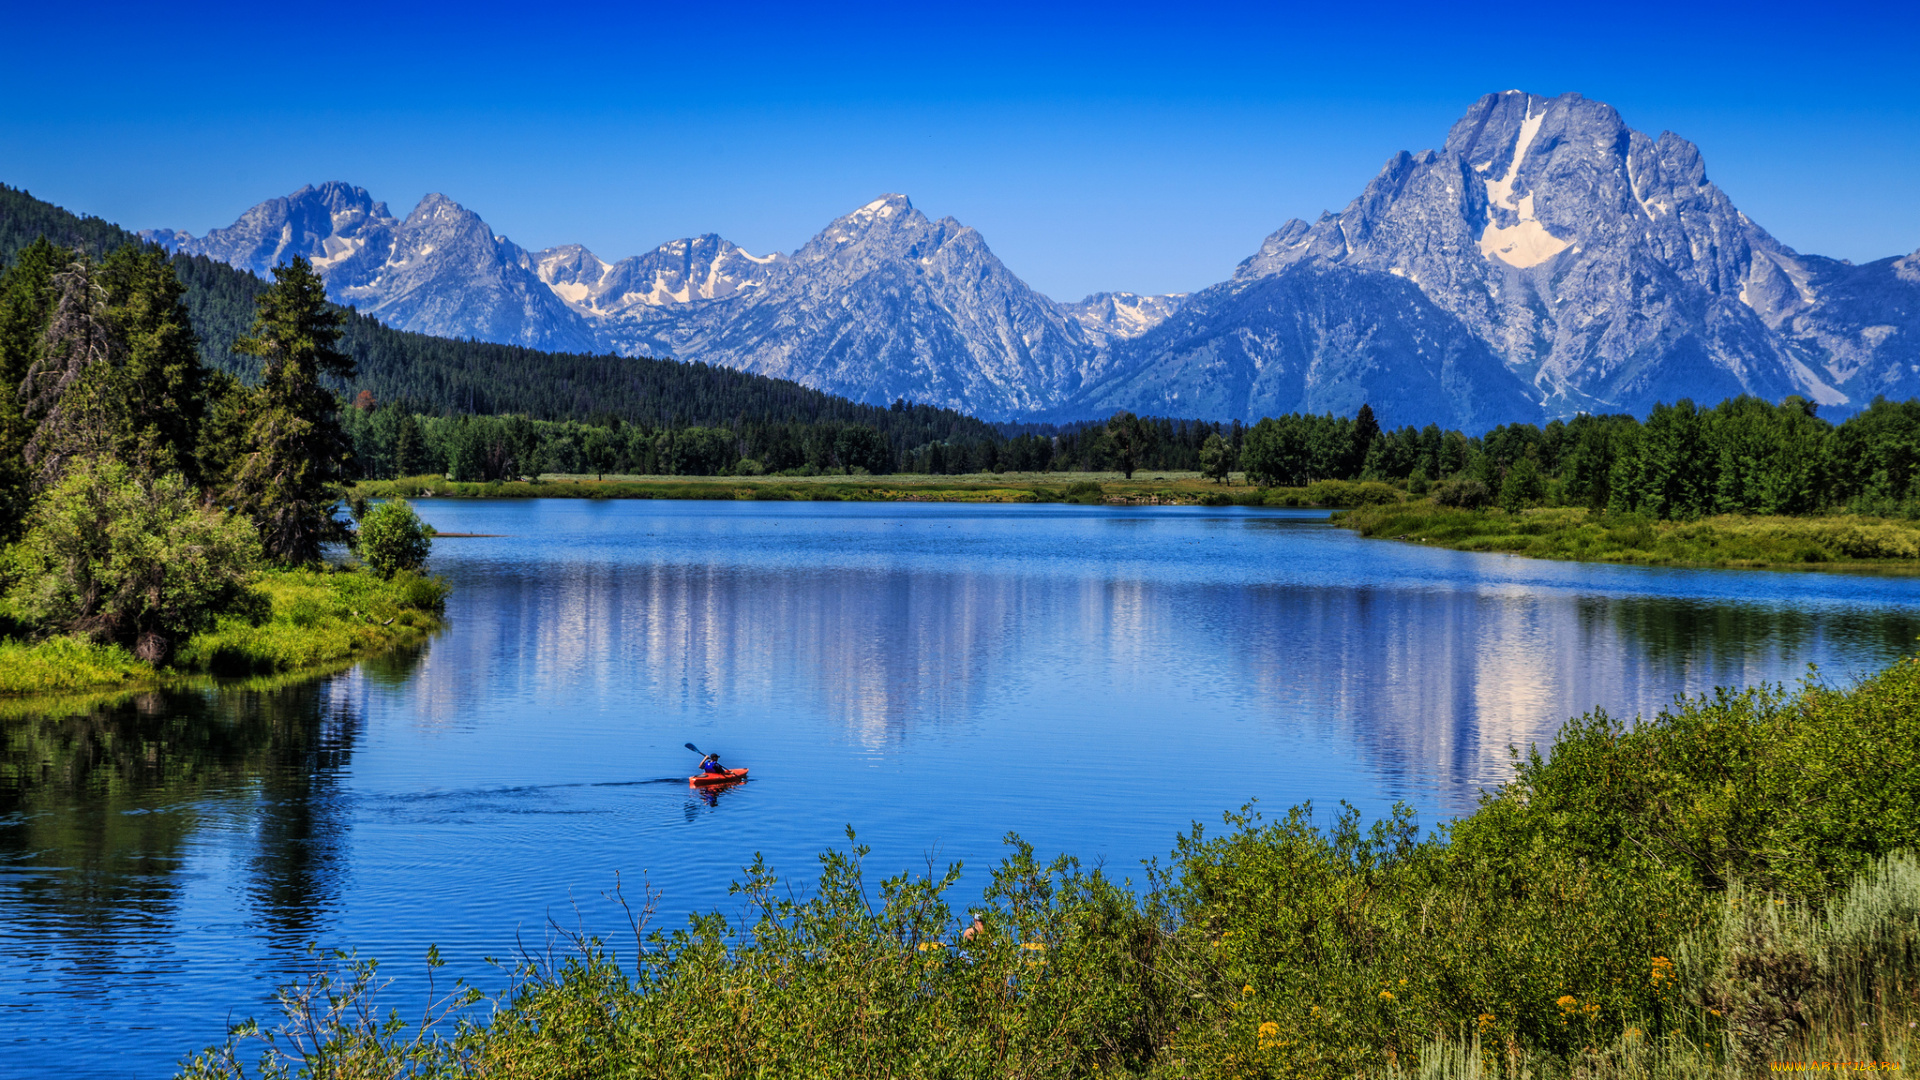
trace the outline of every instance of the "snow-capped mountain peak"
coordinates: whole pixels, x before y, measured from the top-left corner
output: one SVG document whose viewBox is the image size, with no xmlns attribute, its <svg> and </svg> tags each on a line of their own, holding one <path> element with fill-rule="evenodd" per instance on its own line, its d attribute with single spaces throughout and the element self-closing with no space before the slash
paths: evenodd
<svg viewBox="0 0 1920 1080">
<path fill-rule="evenodd" d="M 1436 150 L 1396 153 L 1345 209 L 1283 224 L 1222 283 L 1188 296 L 1102 293 L 1061 305 L 1033 291 L 999 261 L 978 231 L 950 217 L 931 219 L 902 194 L 884 194 L 835 219 L 792 254 L 755 255 L 714 234 L 678 239 L 613 263 L 576 244 L 528 254 L 444 194 L 425 196 L 402 222 L 363 189 L 335 181 L 262 203 L 204 237 L 153 229 L 150 240 L 263 272 L 295 253 L 314 260 L 334 296 L 405 329 L 563 349 L 680 356 L 776 375 L 873 403 L 905 397 L 994 417 L 1103 415 L 1111 410 L 1242 419 L 1299 409 L 1349 412 L 1368 401 L 1385 423 L 1487 424 L 1596 410 L 1642 411 L 1659 399 L 1803 395 L 1841 412 L 1882 393 L 1911 397 L 1920 385 L 1920 252 L 1858 266 L 1792 251 L 1739 211 L 1709 178 L 1698 147 L 1670 131 L 1653 138 L 1631 128 L 1612 107 L 1571 93 L 1549 98 L 1513 89 L 1474 101 Z"/>
</svg>

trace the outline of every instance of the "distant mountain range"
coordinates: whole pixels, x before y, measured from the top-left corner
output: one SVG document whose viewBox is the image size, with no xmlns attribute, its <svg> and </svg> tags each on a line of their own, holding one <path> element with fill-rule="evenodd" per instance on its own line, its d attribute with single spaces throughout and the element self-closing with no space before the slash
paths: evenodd
<svg viewBox="0 0 1920 1080">
<path fill-rule="evenodd" d="M 1367 401 L 1387 424 L 1434 422 L 1468 430 L 1592 411 L 1643 412 L 1658 400 L 1803 395 L 1841 416 L 1876 397 L 1920 394 L 1920 252 L 1863 265 L 1792 252 L 1743 215 L 1707 177 L 1697 148 L 1670 132 L 1653 139 L 1626 126 L 1612 107 L 1571 94 L 1549 99 L 1512 90 L 1480 99 L 1452 129 L 1440 150 L 1398 154 L 1342 213 L 1286 222 L 1224 282 L 1192 295 L 1099 294 L 1067 305 L 1037 294 L 995 257 L 978 232 L 950 218 L 930 220 L 901 195 L 886 195 L 835 221 L 795 253 L 756 256 L 716 235 L 687 238 L 610 264 L 578 244 L 530 252 L 495 234 L 476 214 L 435 193 L 400 220 L 362 189 L 334 182 L 263 203 L 203 237 L 154 229 L 144 237 L 261 273 L 296 253 L 315 262 L 335 299 L 402 329 L 566 351 L 671 356 L 781 377 L 868 403 L 906 398 L 997 419 L 1075 419 L 1125 410 L 1162 415 L 1244 420 L 1293 411 L 1350 413 Z"/>
</svg>

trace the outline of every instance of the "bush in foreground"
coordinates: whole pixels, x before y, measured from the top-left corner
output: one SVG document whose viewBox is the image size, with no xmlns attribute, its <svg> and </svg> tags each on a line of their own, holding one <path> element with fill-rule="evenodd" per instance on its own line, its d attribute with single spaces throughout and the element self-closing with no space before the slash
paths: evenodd
<svg viewBox="0 0 1920 1080">
<path fill-rule="evenodd" d="M 578 938 L 568 960 L 529 964 L 486 1022 L 460 1018 L 426 1029 L 378 1020 L 371 967 L 354 964 L 283 991 L 287 1025 L 271 1031 L 249 1026 L 186 1066 L 187 1077 L 239 1077 L 250 1037 L 292 1053 L 279 1064 L 334 1075 L 500 1076 L 1379 1077 L 1734 1076 L 1831 1053 L 1889 1061 L 1908 1052 L 1920 1011 L 1920 863 L 1902 852 L 1920 841 L 1920 663 L 1906 661 L 1856 688 L 1716 692 L 1632 725 L 1596 713 L 1570 723 L 1549 756 L 1529 755 L 1476 813 L 1424 839 L 1405 810 L 1367 827 L 1348 809 L 1323 826 L 1305 806 L 1272 821 L 1243 810 L 1215 837 L 1197 827 L 1179 843 L 1168 874 L 1149 867 L 1145 891 L 1134 893 L 1063 859 L 1044 866 L 1018 841 L 985 895 L 987 937 L 966 940 L 943 899 L 957 875 L 889 878 L 873 896 L 864 884 L 860 849 L 827 855 L 813 900 L 787 900 L 770 870 L 756 863 L 738 889 L 759 916 L 745 929 L 708 914 L 675 934 L 637 934 L 626 964 L 602 942 Z"/>
</svg>

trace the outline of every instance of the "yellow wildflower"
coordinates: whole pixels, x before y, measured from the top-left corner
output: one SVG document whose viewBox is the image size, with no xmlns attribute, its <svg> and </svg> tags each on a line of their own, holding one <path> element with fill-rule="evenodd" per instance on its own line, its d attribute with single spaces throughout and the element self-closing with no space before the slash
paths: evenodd
<svg viewBox="0 0 1920 1080">
<path fill-rule="evenodd" d="M 1495 1014 L 1489 1013 L 1483 1013 L 1478 1015 L 1477 1019 L 1479 1027 L 1483 1032 L 1491 1029 L 1495 1020 Z"/>
<path fill-rule="evenodd" d="M 944 948 L 944 944 L 940 942 L 922 942 L 917 947 L 919 951 L 925 952 Z"/>
<path fill-rule="evenodd" d="M 1250 984 L 1243 986 L 1243 995 L 1250 995 L 1254 993 L 1254 989 Z"/>
<path fill-rule="evenodd" d="M 1393 1001 L 1394 999 L 1393 992 L 1382 990 L 1379 995 L 1382 1000 L 1387 1001 Z"/>
<path fill-rule="evenodd" d="M 1563 1012 L 1571 1012 L 1578 1008 L 1578 999 L 1571 995 L 1564 995 L 1556 1000 L 1556 1004 Z"/>
</svg>

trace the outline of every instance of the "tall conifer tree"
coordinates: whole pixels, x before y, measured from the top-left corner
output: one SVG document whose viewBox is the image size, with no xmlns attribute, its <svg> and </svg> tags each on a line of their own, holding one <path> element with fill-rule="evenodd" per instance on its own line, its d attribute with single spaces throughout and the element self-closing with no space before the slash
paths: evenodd
<svg viewBox="0 0 1920 1080">
<path fill-rule="evenodd" d="M 96 266 L 84 255 L 77 255 L 51 279 L 52 303 L 41 347 L 19 389 L 26 416 L 35 428 L 23 451 L 36 491 L 56 486 L 70 464 L 79 459 L 111 455 L 119 432 L 122 401 L 113 383 L 120 346 L 107 310 L 107 297 Z"/>
<path fill-rule="evenodd" d="M 52 282 L 55 273 L 72 261 L 72 254 L 41 237 L 22 250 L 0 281 L 0 544 L 17 537 L 31 498 L 31 471 L 25 460 L 25 450 L 35 425 L 27 415 L 21 387 L 45 350 L 44 333 L 53 301 Z"/>
<path fill-rule="evenodd" d="M 205 370 L 199 359 L 197 343 L 184 302 L 185 291 L 171 263 L 157 247 L 126 245 L 105 259 L 100 274 L 120 355 L 115 388 L 123 414 L 114 452 L 122 460 L 155 476 L 179 472 L 191 482 L 199 480 L 195 441 L 204 411 Z"/>
<path fill-rule="evenodd" d="M 339 421 L 337 400 L 321 383 L 322 377 L 351 378 L 356 369 L 353 360 L 337 348 L 341 334 L 338 311 L 328 304 L 322 281 L 305 259 L 297 257 L 273 271 L 276 283 L 259 296 L 257 317 L 250 334 L 235 344 L 235 351 L 260 358 L 262 371 L 231 493 L 235 507 L 255 520 L 268 558 L 295 566 L 319 561 L 321 544 L 343 536 L 343 528 L 333 516 L 352 451 Z"/>
</svg>

